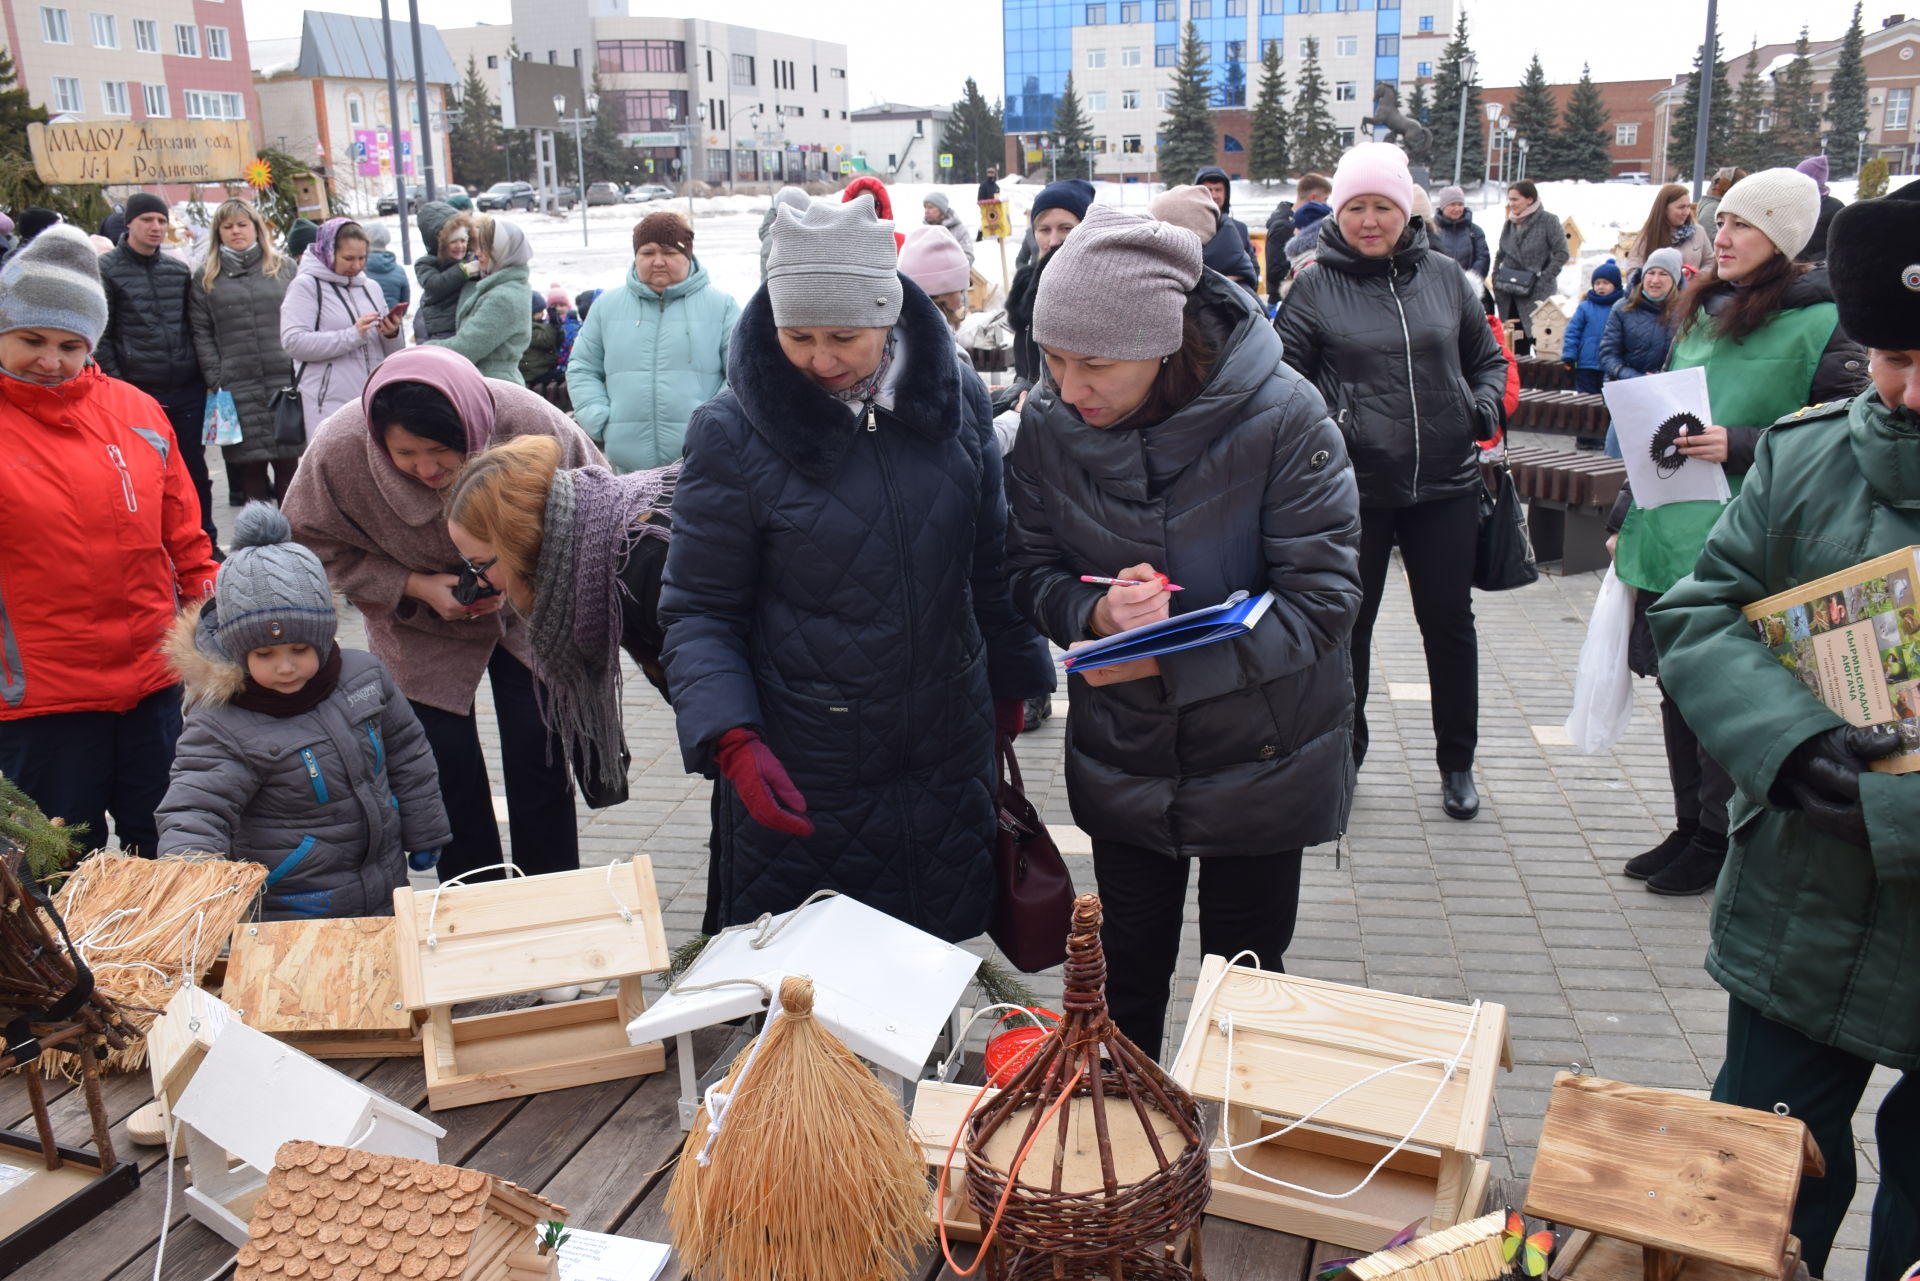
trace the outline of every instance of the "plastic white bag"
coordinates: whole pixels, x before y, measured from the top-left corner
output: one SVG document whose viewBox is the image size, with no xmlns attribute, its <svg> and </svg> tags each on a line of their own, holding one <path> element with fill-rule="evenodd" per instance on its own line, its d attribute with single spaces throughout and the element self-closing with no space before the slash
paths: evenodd
<svg viewBox="0 0 1920 1281">
<path fill-rule="evenodd" d="M 1629 722 L 1632 708 L 1632 676 L 1628 664 L 1629 636 L 1633 621 L 1633 589 L 1620 582 L 1610 565 L 1590 615 L 1588 632 L 1580 653 L 1572 712 L 1563 726 L 1574 746 L 1587 755 L 1607 750 L 1621 738 Z"/>
</svg>

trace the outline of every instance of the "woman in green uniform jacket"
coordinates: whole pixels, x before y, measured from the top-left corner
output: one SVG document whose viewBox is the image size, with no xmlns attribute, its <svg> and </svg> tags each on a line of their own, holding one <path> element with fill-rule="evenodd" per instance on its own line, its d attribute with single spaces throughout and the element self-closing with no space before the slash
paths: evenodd
<svg viewBox="0 0 1920 1281">
<path fill-rule="evenodd" d="M 1754 458 L 1755 444 L 1765 426 L 1805 405 L 1849 396 L 1860 388 L 1865 361 L 1859 348 L 1841 329 L 1825 273 L 1793 262 L 1813 231 L 1821 203 L 1814 181 L 1792 169 L 1772 169 L 1745 178 L 1728 191 L 1718 209 L 1713 264 L 1690 284 L 1678 304 L 1681 318 L 1668 369 L 1704 367 L 1714 425 L 1681 438 L 1680 449 L 1688 458 L 1721 463 L 1736 494 Z M 1696 895 L 1714 886 L 1727 851 L 1727 804 L 1733 785 L 1662 687 L 1662 720 L 1675 805 L 1676 829 L 1658 846 L 1629 860 L 1623 871 L 1662 895 Z M 1696 500 L 1641 509 L 1623 491 L 1617 514 L 1616 575 L 1636 590 L 1640 614 L 1691 569 L 1724 503 Z M 1643 632 L 1633 650 L 1635 671 L 1658 676 L 1658 663 Z"/>
<path fill-rule="evenodd" d="M 1880 1103 L 1876 1121 L 1880 1175 L 1870 1237 L 1866 1281 L 1891 1281 L 1920 1254 L 1920 849 L 1920 774 L 1866 772 L 1868 760 L 1900 750 L 1895 726 L 1847 726 L 1772 655 L 1742 616 L 1746 605 L 1920 541 L 1920 183 L 1893 197 L 1859 203 L 1835 216 L 1829 255 L 1842 325 L 1868 345 L 1873 386 L 1852 400 L 1799 411 L 1761 435 L 1744 488 L 1709 536 L 1692 575 L 1672 587 L 1648 616 L 1662 652 L 1663 683 L 1735 784 L 1731 849 L 1715 901 L 1707 969 L 1731 995 L 1727 1053 L 1713 1097 L 1767 1110 L 1779 1103 L 1808 1124 L 1826 1159 L 1826 1176 L 1803 1181 L 1793 1224 L 1811 1273 L 1819 1277 L 1854 1190 L 1854 1113 L 1876 1063 L 1905 1073 Z"/>
</svg>

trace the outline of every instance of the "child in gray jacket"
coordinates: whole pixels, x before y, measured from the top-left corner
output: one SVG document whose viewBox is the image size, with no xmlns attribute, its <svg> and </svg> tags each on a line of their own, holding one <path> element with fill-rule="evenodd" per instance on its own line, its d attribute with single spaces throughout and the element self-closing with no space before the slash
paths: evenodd
<svg viewBox="0 0 1920 1281">
<path fill-rule="evenodd" d="M 335 645 L 337 617 L 324 568 L 313 552 L 293 541 L 289 523 L 273 505 L 256 501 L 242 510 L 211 601 L 182 615 L 169 638 L 168 652 L 185 685 L 187 706 L 167 792 L 158 813 L 158 853 L 211 852 L 267 865 L 261 916 L 266 919 L 390 915 L 393 890 L 405 884 L 409 862 L 419 871 L 433 866 L 450 830 L 429 745 L 414 713 L 376 657 Z"/>
</svg>

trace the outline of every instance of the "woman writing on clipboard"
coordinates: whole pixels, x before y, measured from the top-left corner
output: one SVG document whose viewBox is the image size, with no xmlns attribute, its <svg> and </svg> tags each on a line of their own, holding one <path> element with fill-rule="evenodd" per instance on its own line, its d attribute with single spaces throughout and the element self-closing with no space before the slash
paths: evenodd
<svg viewBox="0 0 1920 1281">
<path fill-rule="evenodd" d="M 1341 440 L 1315 388 L 1280 362 L 1280 342 L 1249 294 L 1202 266 L 1199 237 L 1178 227 L 1096 206 L 1056 253 L 1039 287 L 1032 328 L 1049 376 L 1030 396 L 1008 470 L 1010 584 L 1015 605 L 1057 644 L 1067 647 L 1225 600 L 1235 591 L 1272 592 L 1275 602 L 1247 636 L 1089 672 L 1071 679 L 1067 786 L 1075 822 L 1092 837 L 1096 880 L 1104 903 L 1109 1005 L 1119 1027 L 1147 1053 L 1158 1055 L 1180 939 L 1189 861 L 1198 859 L 1201 948 L 1211 954 L 1254 950 L 1265 968 L 1278 970 L 1294 929 L 1302 849 L 1341 834 L 1352 785 L 1352 691 L 1347 642 L 1360 602 L 1357 491 Z M 1088 585 L 1082 575 L 1118 577 L 1141 585 Z"/>
</svg>

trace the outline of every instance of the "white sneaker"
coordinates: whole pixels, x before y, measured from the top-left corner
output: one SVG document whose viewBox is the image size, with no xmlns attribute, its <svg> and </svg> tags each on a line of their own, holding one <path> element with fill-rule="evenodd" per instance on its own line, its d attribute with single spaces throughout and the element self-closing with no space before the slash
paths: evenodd
<svg viewBox="0 0 1920 1281">
<path fill-rule="evenodd" d="M 542 989 L 537 994 L 542 1004 L 559 1004 L 573 1001 L 580 996 L 581 988 L 578 984 Z"/>
</svg>

